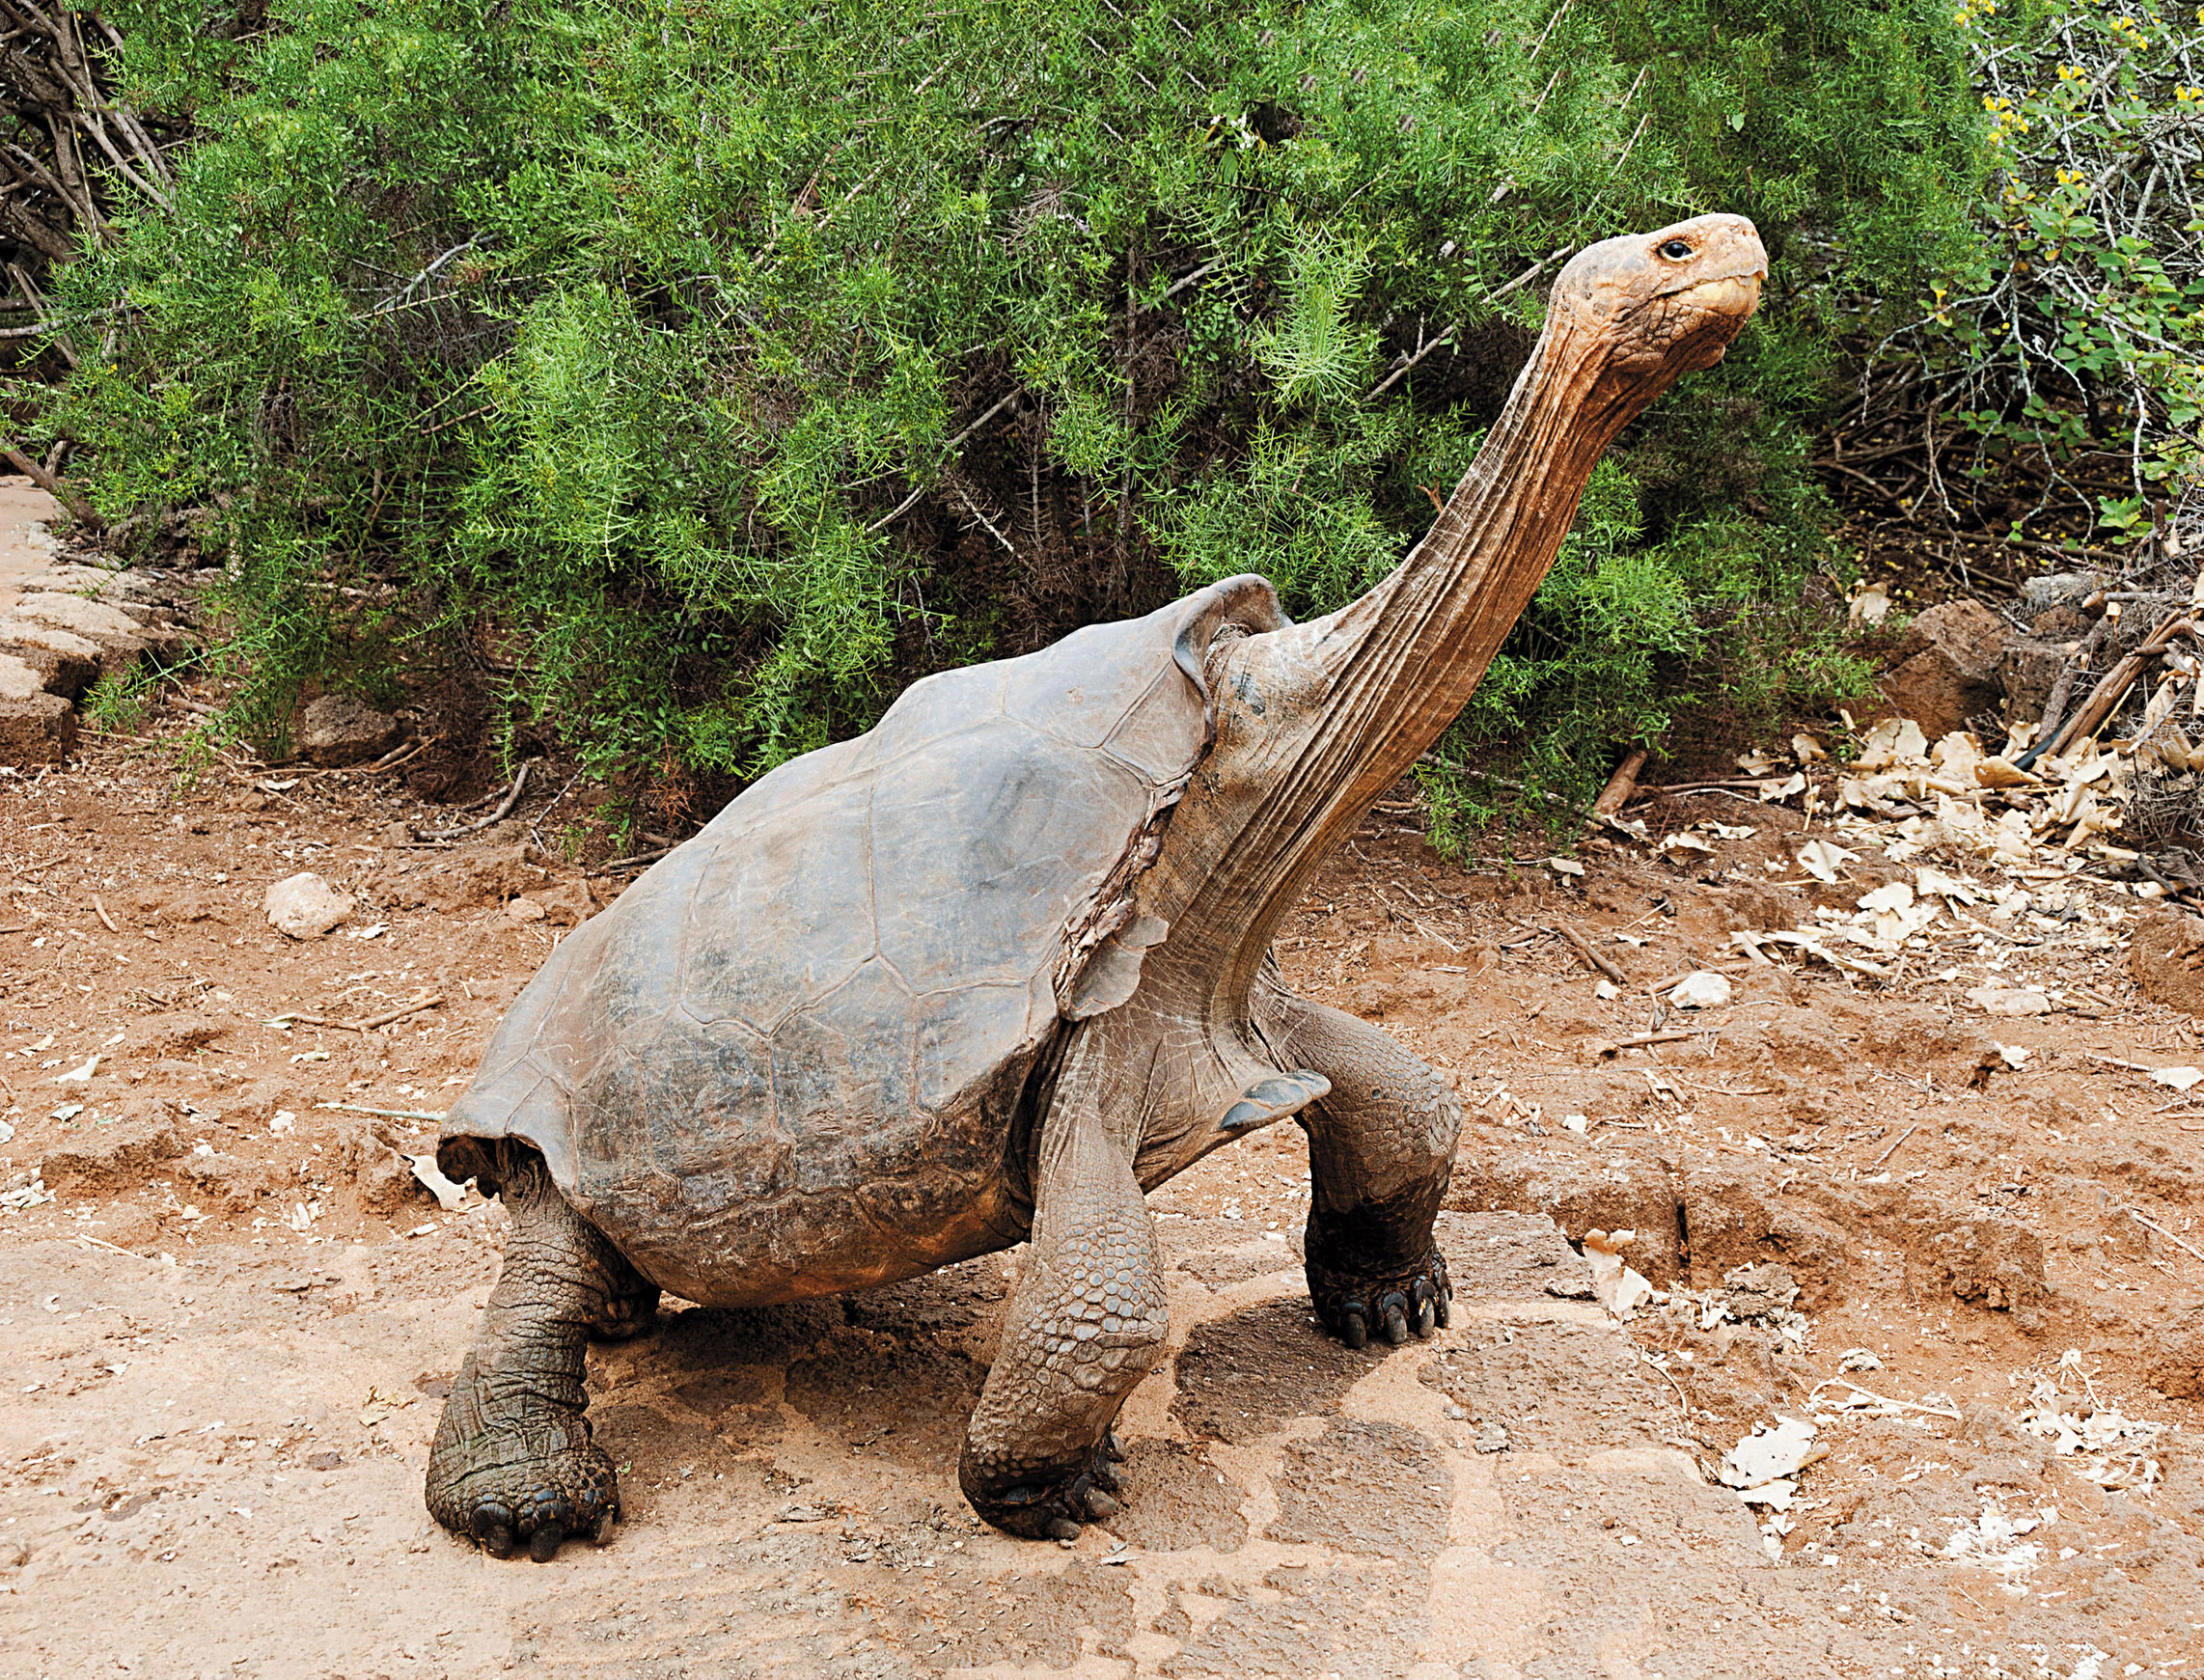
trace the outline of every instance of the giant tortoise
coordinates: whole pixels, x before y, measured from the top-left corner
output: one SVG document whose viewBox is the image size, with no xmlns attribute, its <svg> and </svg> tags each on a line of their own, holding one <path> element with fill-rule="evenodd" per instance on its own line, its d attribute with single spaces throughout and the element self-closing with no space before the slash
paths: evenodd
<svg viewBox="0 0 2204 1680">
<path fill-rule="evenodd" d="M 1766 256 L 1749 222 L 1720 214 L 1589 246 L 1558 275 L 1543 335 L 1490 438 L 1427 536 L 1391 576 L 1338 613 L 1291 624 L 1263 578 L 1227 578 L 1144 618 L 1088 627 L 1034 654 L 933 675 L 909 688 L 871 731 L 780 765 L 561 945 L 513 1006 L 442 1130 L 442 1168 L 504 1197 L 512 1230 L 480 1338 L 450 1391 L 427 1473 L 430 1511 L 491 1553 L 551 1556 L 570 1531 L 601 1538 L 620 1507 L 614 1467 L 585 1418 L 584 1338 L 645 1329 L 664 1289 L 713 1307 L 756 1307 L 884 1283 L 1026 1243 L 997 1356 L 967 1431 L 959 1480 L 978 1513 L 1014 1535 L 1065 1537 L 1116 1505 L 1114 1418 L 1166 1343 L 1165 1283 L 1143 1193 L 1234 1138 L 1289 1116 L 1308 1134 L 1312 1183 L 1305 1266 L 1317 1319 L 1353 1346 L 1426 1334 L 1448 1320 L 1448 1273 L 1432 1238 L 1461 1119 L 1443 1079 L 1376 1028 L 1291 994 L 1268 953 L 1273 933 L 1320 863 L 1458 712 L 1550 565 L 1603 448 L 1682 372 L 1713 366 L 1756 305 Z"/>
</svg>

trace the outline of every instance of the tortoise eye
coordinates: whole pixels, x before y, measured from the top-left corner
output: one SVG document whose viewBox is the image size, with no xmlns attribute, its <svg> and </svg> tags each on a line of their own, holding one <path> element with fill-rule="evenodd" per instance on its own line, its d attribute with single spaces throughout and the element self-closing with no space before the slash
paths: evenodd
<svg viewBox="0 0 2204 1680">
<path fill-rule="evenodd" d="M 1693 255 L 1693 247 L 1686 241 L 1680 238 L 1667 241 L 1659 247 L 1659 254 L 1665 258 L 1674 261 L 1680 261 Z"/>
</svg>

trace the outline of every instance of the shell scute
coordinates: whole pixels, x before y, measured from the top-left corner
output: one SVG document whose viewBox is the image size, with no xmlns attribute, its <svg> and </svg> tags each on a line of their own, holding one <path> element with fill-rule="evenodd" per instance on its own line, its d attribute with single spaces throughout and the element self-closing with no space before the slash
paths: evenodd
<svg viewBox="0 0 2204 1680">
<path fill-rule="evenodd" d="M 1143 811 L 1143 786 L 1133 773 L 1091 751 L 1075 748 L 1006 719 L 940 741 L 931 754 L 883 766 L 874 787 L 873 834 L 954 836 L 953 844 L 875 845 L 873 878 L 879 950 L 919 993 L 957 986 L 1024 981 L 1033 973 L 1035 950 L 1054 938 L 1125 847 L 1130 832 L 1122 817 L 1114 825 L 1105 813 Z"/>
</svg>

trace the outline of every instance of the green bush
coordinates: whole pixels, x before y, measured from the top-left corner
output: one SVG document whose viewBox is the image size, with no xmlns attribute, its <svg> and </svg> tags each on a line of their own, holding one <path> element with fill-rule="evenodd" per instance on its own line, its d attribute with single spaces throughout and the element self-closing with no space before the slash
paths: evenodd
<svg viewBox="0 0 2204 1680">
<path fill-rule="evenodd" d="M 2092 0 L 1961 0 L 1957 14 L 1981 88 L 1992 163 L 1970 240 L 1913 316 L 1898 324 L 1868 370 L 1868 383 L 1887 377 L 1890 362 L 1927 386 L 1950 434 L 1972 439 L 1960 463 L 1970 478 L 2004 482 L 2023 471 L 2041 483 L 2033 510 L 2013 528 L 2079 502 L 2113 542 L 2127 542 L 2150 527 L 2149 508 L 2204 469 L 2204 64 L 2194 10 Z M 1968 487 L 1937 482 L 1921 493 L 1948 517 Z"/>
<path fill-rule="evenodd" d="M 1641 7 L 1633 0 L 1273 0 L 1227 11 L 1184 0 L 967 0 L 920 14 L 899 4 L 629 0 L 275 0 L 264 28 L 231 41 L 189 0 L 135 0 L 118 10 L 132 97 L 196 120 L 171 212 L 141 212 L 68 275 L 64 310 L 106 324 L 47 421 L 88 446 L 100 506 L 205 508 L 204 540 L 227 554 L 237 728 L 276 729 L 303 678 L 373 685 L 457 656 L 506 690 L 514 723 L 558 732 L 602 768 L 748 773 L 868 724 L 905 680 L 946 664 L 1006 653 L 1234 569 L 1269 572 L 1297 613 L 1339 604 L 1405 552 L 1497 409 L 1540 318 L 1539 289 L 1571 248 L 1716 207 L 1754 216 L 1777 265 L 1764 312 L 1722 368 L 1669 398 L 1605 468 L 1583 528 L 1462 728 L 1576 785 L 1693 702 L 1776 703 L 1845 676 L 1818 653 L 1788 653 L 1805 577 L 1823 560 L 1804 427 L 1825 402 L 1836 288 L 1911 295 L 1961 249 L 1982 146 L 1962 33 L 1943 0 L 1869 9 L 1837 0 Z"/>
</svg>

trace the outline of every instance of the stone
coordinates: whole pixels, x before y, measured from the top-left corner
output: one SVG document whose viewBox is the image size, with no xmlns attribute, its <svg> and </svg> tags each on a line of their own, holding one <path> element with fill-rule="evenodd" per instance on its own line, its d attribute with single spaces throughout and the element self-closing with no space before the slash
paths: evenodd
<svg viewBox="0 0 2204 1680">
<path fill-rule="evenodd" d="M 1932 608 L 1914 619 L 1898 647 L 1894 666 L 1880 678 L 1880 687 L 1892 711 L 1916 722 L 1931 741 L 1969 726 L 1970 719 L 1996 705 L 2001 694 L 1997 670 L 2004 649 L 2015 634 L 1998 616 L 1978 602 L 1961 598 Z"/>
<path fill-rule="evenodd" d="M 102 644 L 112 641 L 142 643 L 142 626 L 139 620 L 119 608 L 73 594 L 48 592 L 24 594 L 13 609 L 14 616 L 64 629 Z"/>
<path fill-rule="evenodd" d="M 505 913 L 510 920 L 521 923 L 543 922 L 548 914 L 543 905 L 526 896 L 515 896 L 505 905 Z"/>
<path fill-rule="evenodd" d="M 23 699 L 0 699 L 0 764 L 23 766 L 63 761 L 75 744 L 77 730 L 76 710 L 68 699 L 38 689 Z"/>
<path fill-rule="evenodd" d="M 172 1123 L 164 1119 L 125 1118 L 105 1126 L 94 1126 L 51 1149 L 41 1159 L 40 1175 L 49 1188 L 88 1194 L 113 1193 L 141 1181 L 152 1169 L 183 1153 L 183 1146 Z"/>
<path fill-rule="evenodd" d="M 426 887 L 430 902 L 439 909 L 464 909 L 501 904 L 522 893 L 539 889 L 549 884 L 549 873 L 536 862 L 537 849 L 526 841 L 473 846 L 456 854 L 444 868 L 433 872 Z"/>
<path fill-rule="evenodd" d="M 577 925 L 593 914 L 596 907 L 587 880 L 570 879 L 528 895 L 544 910 L 550 925 L 564 927 Z"/>
<path fill-rule="evenodd" d="M 2039 575 L 2025 580 L 2020 587 L 2024 612 L 2032 614 L 2057 607 L 2079 608 L 2081 602 L 2099 592 L 2115 587 L 2109 574 L 2092 571 L 2077 571 Z"/>
<path fill-rule="evenodd" d="M 346 694 L 324 695 L 306 707 L 294 740 L 300 753 L 317 765 L 335 767 L 362 762 L 377 757 L 396 745 L 402 732 L 399 720 Z"/>
<path fill-rule="evenodd" d="M 2072 650 L 2072 644 L 2022 638 L 2009 642 L 1998 658 L 1997 678 L 2006 702 L 2004 715 L 2008 725 L 2042 721 L 2051 693 Z"/>
<path fill-rule="evenodd" d="M 289 937 L 303 940 L 322 937 L 351 915 L 357 904 L 351 895 L 335 889 L 324 877 L 307 870 L 276 882 L 268 888 L 262 904 L 270 923 Z"/>
<path fill-rule="evenodd" d="M 413 1172 L 409 1162 L 395 1150 L 384 1149 L 361 1165 L 355 1178 L 355 1188 L 363 1209 L 372 1214 L 390 1215 L 415 1201 L 433 1199 Z"/>
<path fill-rule="evenodd" d="M 0 653 L 0 701 L 21 701 L 45 692 L 44 682 L 40 672 L 22 659 L 12 654 Z"/>
<path fill-rule="evenodd" d="M 2204 919 L 2163 906 L 2139 917 L 2130 943 L 2129 961 L 2132 976 L 2145 997 L 2199 1018 L 2204 1018 Z"/>
<path fill-rule="evenodd" d="M 74 633 L 10 616 L 0 617 L 0 652 L 15 657 L 39 672 L 45 690 L 74 699 L 98 676 L 102 668 L 101 650 L 96 644 Z"/>
</svg>

